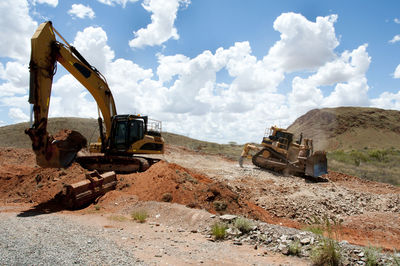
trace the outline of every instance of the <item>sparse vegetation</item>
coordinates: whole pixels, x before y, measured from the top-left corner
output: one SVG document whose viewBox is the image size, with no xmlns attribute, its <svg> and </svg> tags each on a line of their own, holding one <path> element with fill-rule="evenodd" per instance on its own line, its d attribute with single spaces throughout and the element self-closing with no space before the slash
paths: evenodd
<svg viewBox="0 0 400 266">
<path fill-rule="evenodd" d="M 128 219 L 128 218 L 122 215 L 113 215 L 106 218 L 113 221 L 124 222 L 122 221 L 127 221 Z"/>
<path fill-rule="evenodd" d="M 242 217 L 239 217 L 235 220 L 234 225 L 235 227 L 243 233 L 247 233 L 251 231 L 253 226 L 252 222 L 251 221 L 247 219 Z"/>
<path fill-rule="evenodd" d="M 340 265 L 341 260 L 340 247 L 337 242 L 340 236 L 340 232 L 341 222 L 336 220 L 336 219 L 325 216 L 322 220 L 319 221 L 325 233 L 325 236 L 322 236 L 321 242 L 312 249 L 311 255 L 311 259 L 315 265 L 330 265 L 334 266 L 336 265 Z M 314 219 L 318 222 L 317 218 Z"/>
<path fill-rule="evenodd" d="M 301 251 L 301 244 L 299 240 L 295 240 L 297 241 L 293 241 L 289 246 L 289 255 L 298 256 L 300 255 Z"/>
<path fill-rule="evenodd" d="M 341 172 L 374 181 L 389 183 L 395 185 L 400 185 L 400 179 L 397 177 L 400 176 L 400 166 L 398 163 L 400 160 L 400 150 L 390 147 L 392 148 L 377 150 L 379 149 L 371 149 L 365 148 L 361 150 L 355 150 L 347 151 L 339 150 L 327 153 L 329 169 Z"/>
<path fill-rule="evenodd" d="M 211 229 L 211 232 L 214 237 L 216 240 L 220 240 L 224 239 L 226 235 L 226 231 L 228 228 L 229 227 L 225 224 L 220 222 L 215 222 L 217 223 L 214 223 Z"/>
<path fill-rule="evenodd" d="M 167 202 L 171 202 L 173 198 L 171 193 L 164 193 L 162 196 L 162 201 Z"/>
<path fill-rule="evenodd" d="M 101 207 L 100 206 L 96 204 L 97 205 L 94 205 L 95 210 L 98 211 L 99 211 Z"/>
<path fill-rule="evenodd" d="M 148 215 L 146 211 L 144 210 L 137 210 L 135 211 L 131 214 L 131 217 L 136 221 L 140 223 L 144 223 L 148 217 Z"/>
<path fill-rule="evenodd" d="M 369 246 L 364 249 L 365 257 L 366 258 L 365 262 L 367 266 L 374 266 L 378 265 L 378 255 L 381 251 L 380 249 L 375 247 Z"/>
<path fill-rule="evenodd" d="M 217 200 L 213 202 L 214 207 L 216 211 L 222 211 L 226 210 L 227 206 L 227 204 L 223 201 L 219 201 Z"/>
</svg>

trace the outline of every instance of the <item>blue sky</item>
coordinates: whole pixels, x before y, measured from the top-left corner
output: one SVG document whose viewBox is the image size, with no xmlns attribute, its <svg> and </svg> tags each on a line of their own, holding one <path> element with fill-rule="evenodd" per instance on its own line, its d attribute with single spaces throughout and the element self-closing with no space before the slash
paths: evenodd
<svg viewBox="0 0 400 266">
<path fill-rule="evenodd" d="M 143 113 L 162 121 L 165 130 L 205 140 L 224 142 L 235 141 L 240 143 L 260 140 L 265 128 L 272 125 L 287 126 L 299 116 L 314 108 L 345 106 L 367 106 L 400 110 L 400 1 L 315 1 L 163 0 L 93 0 L 89 1 L 53 0 L 8 0 L 0 2 L 0 24 L 2 29 L 9 28 L 0 35 L 0 126 L 29 120 L 29 106 L 27 102 L 29 72 L 27 67 L 30 53 L 29 40 L 39 24 L 47 20 L 53 21 L 54 27 L 106 76 L 115 97 L 118 113 Z M 60 67 L 54 79 L 50 116 L 97 117 L 96 105 L 87 91 Z"/>
</svg>

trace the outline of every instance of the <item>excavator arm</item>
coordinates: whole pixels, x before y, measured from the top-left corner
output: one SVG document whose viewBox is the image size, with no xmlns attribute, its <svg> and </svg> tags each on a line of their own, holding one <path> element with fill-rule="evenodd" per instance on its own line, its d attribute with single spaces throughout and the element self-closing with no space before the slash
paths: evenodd
<svg viewBox="0 0 400 266">
<path fill-rule="evenodd" d="M 32 147 L 36 155 L 38 165 L 45 167 L 66 167 L 70 165 L 75 157 L 76 153 L 87 144 L 85 138 L 79 133 L 75 131 L 64 132 L 61 136 L 51 136 L 47 131 L 47 123 L 53 77 L 55 73 L 58 62 L 82 84 L 91 94 L 94 98 L 103 116 L 107 135 L 103 136 L 101 129 L 100 133 L 102 141 L 102 146 L 105 146 L 111 133 L 112 121 L 112 117 L 117 114 L 113 97 L 105 79 L 97 69 L 90 65 L 79 53 L 74 47 L 69 45 L 53 27 L 51 22 L 49 21 L 40 25 L 32 37 L 31 42 L 30 81 L 29 102 L 32 106 L 33 122 L 31 116 L 31 127 L 25 131 L 30 137 L 32 141 Z M 56 40 L 56 34 L 64 40 L 65 44 L 61 43 Z M 100 119 L 99 123 L 102 124 Z"/>
</svg>

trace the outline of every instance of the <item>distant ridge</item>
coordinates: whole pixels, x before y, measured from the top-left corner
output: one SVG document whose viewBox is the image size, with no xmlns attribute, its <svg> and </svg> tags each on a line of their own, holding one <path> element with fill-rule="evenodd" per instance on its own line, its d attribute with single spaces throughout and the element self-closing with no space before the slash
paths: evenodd
<svg viewBox="0 0 400 266">
<path fill-rule="evenodd" d="M 297 136 L 302 132 L 304 137 L 313 139 L 315 149 L 324 149 L 329 151 L 341 149 L 345 150 L 371 148 L 380 149 L 389 148 L 393 147 L 399 149 L 400 147 L 400 111 L 374 108 L 354 107 L 340 107 L 334 108 L 315 109 L 296 119 L 294 123 L 287 128 Z"/>
</svg>

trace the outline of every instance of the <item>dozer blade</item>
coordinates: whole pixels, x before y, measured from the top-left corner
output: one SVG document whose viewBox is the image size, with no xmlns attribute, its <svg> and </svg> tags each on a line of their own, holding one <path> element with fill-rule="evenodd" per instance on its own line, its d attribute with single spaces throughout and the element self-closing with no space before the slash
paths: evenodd
<svg viewBox="0 0 400 266">
<path fill-rule="evenodd" d="M 29 135 L 32 140 L 32 147 L 34 152 L 35 152 L 37 164 L 44 168 L 65 168 L 69 167 L 75 158 L 77 153 L 81 149 L 86 146 L 87 142 L 86 138 L 77 131 L 69 130 L 63 130 L 57 133 L 54 137 L 48 134 L 36 129 L 31 128 L 24 131 Z"/>
<path fill-rule="evenodd" d="M 307 159 L 306 164 L 305 174 L 308 176 L 315 177 L 319 177 L 323 175 L 328 173 L 327 168 L 327 162 L 326 153 L 323 151 L 317 151 L 311 156 Z"/>
<path fill-rule="evenodd" d="M 61 197 L 62 204 L 71 209 L 75 209 L 83 206 L 93 201 L 100 196 L 104 195 L 107 192 L 116 188 L 117 180 L 115 172 L 108 172 L 101 175 L 96 171 L 86 174 L 87 179 L 70 185 L 65 185 L 62 194 L 62 199 Z"/>
</svg>

